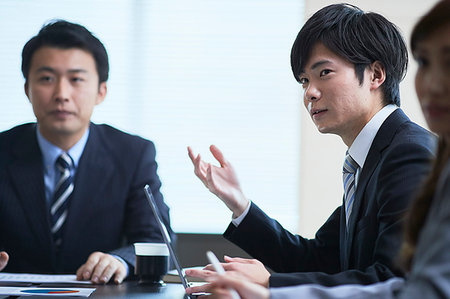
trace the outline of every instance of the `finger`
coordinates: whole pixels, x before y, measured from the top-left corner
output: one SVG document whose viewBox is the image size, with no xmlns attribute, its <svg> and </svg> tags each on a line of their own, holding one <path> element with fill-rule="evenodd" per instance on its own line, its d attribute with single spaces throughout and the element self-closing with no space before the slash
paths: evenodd
<svg viewBox="0 0 450 299">
<path fill-rule="evenodd" d="M 91 254 L 85 264 L 80 267 L 80 280 L 87 280 L 91 279 L 91 278 L 94 268 L 98 262 L 100 258 L 100 256 L 98 252 L 96 252 Z"/>
<path fill-rule="evenodd" d="M 84 267 L 84 263 L 81 267 L 80 266 L 76 272 L 76 279 L 79 280 L 83 280 L 83 272 L 85 268 Z"/>
<path fill-rule="evenodd" d="M 187 147 L 188 153 L 188 155 L 190 159 L 192 162 L 193 163 L 194 163 L 195 157 L 195 156 L 191 147 L 189 146 Z"/>
<path fill-rule="evenodd" d="M 95 284 L 102 283 L 101 278 L 103 273 L 105 269 L 109 264 L 109 259 L 103 256 L 95 266 L 94 270 L 91 277 L 91 281 Z"/>
<path fill-rule="evenodd" d="M 224 275 L 213 277 L 213 280 L 211 282 L 211 288 L 217 288 L 215 287 L 225 288 L 229 288 L 239 290 L 246 284 L 249 284 L 249 282 L 244 280 L 242 280 L 242 278 L 235 277 L 228 274 Z"/>
<path fill-rule="evenodd" d="M 209 163 L 207 168 L 206 175 L 206 185 L 210 191 L 214 193 L 215 187 L 215 185 L 212 176 L 212 165 L 210 164 Z"/>
<path fill-rule="evenodd" d="M 224 260 L 229 263 L 231 262 L 235 262 L 248 264 L 252 264 L 256 263 L 257 260 L 253 259 L 242 258 L 238 257 L 231 257 L 224 255 Z"/>
<path fill-rule="evenodd" d="M 0 270 L 2 270 L 7 264 L 9 259 L 9 255 L 5 252 L 4 251 L 0 252 Z"/>
<path fill-rule="evenodd" d="M 241 273 L 239 272 L 245 271 L 245 268 L 239 267 L 243 264 L 242 263 L 238 263 L 235 262 L 231 263 L 227 263 L 223 265 L 224 270 L 227 271 L 235 271 Z"/>
<path fill-rule="evenodd" d="M 114 283 L 117 284 L 121 284 L 125 278 L 127 273 L 126 274 L 126 269 L 124 265 L 121 262 L 120 264 L 116 271 L 115 272 Z"/>
<path fill-rule="evenodd" d="M 194 172 L 198 178 L 200 178 L 203 182 L 206 175 L 206 168 L 205 163 L 201 160 L 201 156 L 199 153 L 195 158 L 193 162 L 194 166 Z"/>
<path fill-rule="evenodd" d="M 206 265 L 203 269 L 204 270 L 208 270 L 214 273 L 215 274 L 216 274 L 214 266 L 211 264 Z M 221 267 L 225 267 L 226 265 L 226 263 L 219 263 L 223 266 Z"/>
<path fill-rule="evenodd" d="M 210 150 L 214 157 L 215 157 L 222 167 L 224 167 L 228 162 L 225 158 L 223 154 L 219 149 L 219 148 L 214 145 L 211 145 L 210 148 Z"/>
<path fill-rule="evenodd" d="M 186 288 L 185 292 L 188 294 L 196 293 L 209 292 L 210 292 L 211 288 L 211 285 L 209 283 L 201 285 Z"/>
<path fill-rule="evenodd" d="M 189 270 L 185 270 L 185 274 L 188 276 L 192 277 L 205 279 L 205 278 L 215 274 L 215 272 L 213 271 L 207 270 L 191 269 L 187 269 Z"/>
<path fill-rule="evenodd" d="M 118 265 L 112 262 L 110 262 L 104 269 L 102 273 L 99 276 L 99 282 L 105 284 L 110 281 L 111 277 L 113 276 L 116 271 L 118 267 Z"/>
<path fill-rule="evenodd" d="M 212 294 L 209 296 L 204 298 L 211 299 L 232 299 L 231 295 L 229 290 L 222 288 L 217 287 L 211 290 Z"/>
</svg>

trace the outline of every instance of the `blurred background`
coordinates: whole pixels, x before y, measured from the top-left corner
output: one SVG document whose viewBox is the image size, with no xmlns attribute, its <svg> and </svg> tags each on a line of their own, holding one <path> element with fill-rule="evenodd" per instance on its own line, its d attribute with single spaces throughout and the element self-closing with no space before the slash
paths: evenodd
<svg viewBox="0 0 450 299">
<path fill-rule="evenodd" d="M 111 69 L 106 100 L 94 110 L 93 122 L 107 123 L 127 132 L 153 140 L 157 149 L 158 173 L 162 182 L 162 192 L 170 208 L 173 228 L 178 233 L 222 233 L 231 219 L 231 214 L 221 201 L 212 195 L 195 176 L 185 148 L 189 145 L 206 160 L 214 161 L 208 150 L 210 143 L 219 146 L 236 169 L 246 195 L 291 231 L 313 237 L 315 232 L 342 201 L 341 169 L 346 148 L 338 136 L 319 134 L 303 107 L 301 89 L 292 75 L 290 67 L 290 52 L 293 41 L 305 20 L 323 6 L 342 1 L 308 0 L 116 0 L 64 0 L 0 0 L 0 132 L 25 122 L 35 121 L 31 107 L 24 93 L 24 80 L 20 71 L 22 47 L 44 24 L 53 19 L 63 19 L 84 25 L 102 41 L 108 51 Z M 434 4 L 436 0 L 348 1 L 363 9 L 380 13 L 399 26 L 408 42 L 413 23 Z M 416 64 L 411 61 L 408 74 L 401 86 L 402 107 L 413 121 L 425 125 L 416 100 L 413 81 Z"/>
</svg>

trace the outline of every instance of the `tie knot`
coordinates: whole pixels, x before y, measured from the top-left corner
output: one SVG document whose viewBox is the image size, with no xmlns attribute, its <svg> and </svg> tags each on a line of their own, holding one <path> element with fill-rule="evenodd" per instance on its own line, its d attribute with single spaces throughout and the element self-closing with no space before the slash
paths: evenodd
<svg viewBox="0 0 450 299">
<path fill-rule="evenodd" d="M 63 152 L 57 159 L 56 161 L 56 165 L 61 172 L 63 172 L 66 170 L 70 169 L 70 168 L 72 165 L 73 164 L 72 159 L 67 153 Z"/>
<path fill-rule="evenodd" d="M 351 154 L 347 154 L 344 163 L 343 168 L 343 172 L 346 173 L 350 173 L 354 174 L 359 166 L 350 155 Z"/>
</svg>

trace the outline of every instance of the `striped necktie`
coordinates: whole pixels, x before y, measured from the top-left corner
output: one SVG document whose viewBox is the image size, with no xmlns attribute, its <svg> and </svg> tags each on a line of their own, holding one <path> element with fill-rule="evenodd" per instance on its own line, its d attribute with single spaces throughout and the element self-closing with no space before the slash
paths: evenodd
<svg viewBox="0 0 450 299">
<path fill-rule="evenodd" d="M 56 184 L 50 211 L 51 213 L 51 230 L 55 243 L 57 247 L 61 245 L 62 239 L 62 229 L 67 216 L 67 210 L 69 198 L 72 193 L 73 189 L 73 178 L 71 175 L 70 170 L 73 164 L 71 157 L 67 153 L 63 152 L 56 160 L 56 168 L 60 174 L 60 178 Z"/>
<path fill-rule="evenodd" d="M 350 217 L 354 200 L 355 188 L 355 174 L 359 166 L 348 153 L 343 166 L 343 172 L 344 194 L 344 203 L 346 218 L 346 225 L 348 225 L 348 221 Z"/>
</svg>

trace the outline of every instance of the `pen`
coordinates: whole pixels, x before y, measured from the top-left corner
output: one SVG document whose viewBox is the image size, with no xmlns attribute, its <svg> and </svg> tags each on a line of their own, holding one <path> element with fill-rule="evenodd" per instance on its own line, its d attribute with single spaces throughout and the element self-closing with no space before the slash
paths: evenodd
<svg viewBox="0 0 450 299">
<path fill-rule="evenodd" d="M 216 272 L 220 275 L 225 274 L 225 270 L 224 269 L 217 258 L 212 251 L 207 251 L 207 257 L 209 261 L 213 266 Z M 233 289 L 229 289 L 231 296 L 234 299 L 240 299 L 240 297 L 238 293 Z"/>
</svg>

